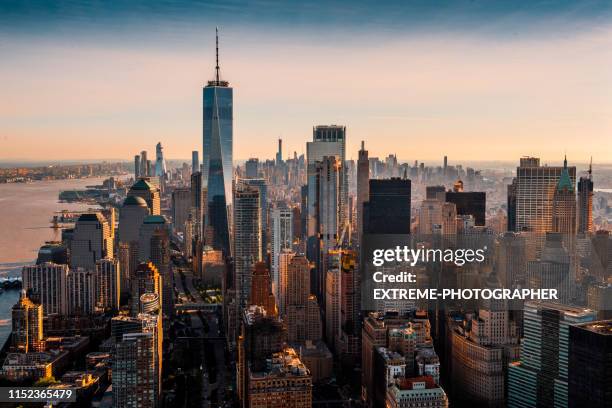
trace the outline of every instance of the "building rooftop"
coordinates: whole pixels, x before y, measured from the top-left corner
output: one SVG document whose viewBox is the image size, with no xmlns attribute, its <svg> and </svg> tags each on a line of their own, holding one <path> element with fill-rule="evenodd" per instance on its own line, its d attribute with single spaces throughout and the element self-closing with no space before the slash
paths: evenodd
<svg viewBox="0 0 612 408">
<path fill-rule="evenodd" d="M 579 327 L 592 332 L 608 336 L 612 336 L 612 320 L 600 320 L 602 321 L 597 321 L 584 324 L 577 326 Z"/>
<path fill-rule="evenodd" d="M 146 201 L 142 198 L 137 196 L 128 196 L 124 201 L 123 206 L 137 206 L 146 207 L 147 205 Z"/>
<path fill-rule="evenodd" d="M 139 191 L 146 190 L 151 190 L 154 188 L 153 187 L 147 180 L 143 179 L 139 179 L 138 181 L 134 183 L 130 189 L 131 190 L 135 190 Z"/>
<path fill-rule="evenodd" d="M 283 350 L 273 354 L 270 358 L 266 360 L 266 366 L 265 371 L 251 373 L 251 377 L 255 379 L 263 379 L 267 377 L 306 377 L 310 376 L 310 372 L 307 367 L 303 364 L 295 350 L 292 348 L 288 347 Z"/>
</svg>

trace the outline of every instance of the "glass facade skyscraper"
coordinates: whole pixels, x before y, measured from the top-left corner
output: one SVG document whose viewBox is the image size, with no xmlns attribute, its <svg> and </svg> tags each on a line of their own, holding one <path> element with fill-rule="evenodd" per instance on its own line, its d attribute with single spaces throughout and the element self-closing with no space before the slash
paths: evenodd
<svg viewBox="0 0 612 408">
<path fill-rule="evenodd" d="M 207 191 L 207 199 L 208 209 L 205 222 L 207 230 L 211 232 L 212 241 L 210 243 L 214 249 L 222 250 L 225 255 L 230 255 L 228 209 L 231 205 L 232 197 L 232 179 L 233 171 L 232 167 L 233 153 L 233 90 L 227 81 L 221 81 L 219 76 L 218 51 L 217 46 L 217 56 L 216 77 L 203 88 L 203 154 L 202 161 L 203 167 L 202 182 Z"/>
</svg>

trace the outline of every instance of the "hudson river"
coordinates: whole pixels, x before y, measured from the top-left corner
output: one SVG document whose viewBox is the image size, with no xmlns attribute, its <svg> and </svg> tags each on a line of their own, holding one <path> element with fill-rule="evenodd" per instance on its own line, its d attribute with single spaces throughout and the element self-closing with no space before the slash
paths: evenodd
<svg viewBox="0 0 612 408">
<path fill-rule="evenodd" d="M 2 229 L 0 236 L 0 278 L 13 277 L 19 277 L 21 273 L 21 266 L 35 262 L 39 247 L 47 241 L 61 239 L 61 231 L 51 228 L 51 219 L 55 211 L 68 210 L 85 210 L 93 206 L 85 204 L 58 203 L 58 194 L 63 190 L 84 189 L 89 185 L 100 185 L 105 178 L 88 178 L 65 180 L 43 181 L 28 183 L 18 183 L 0 184 L 0 225 Z M 11 306 L 19 299 L 19 291 L 4 291 L 0 296 L 0 348 L 4 343 L 10 333 Z"/>
</svg>

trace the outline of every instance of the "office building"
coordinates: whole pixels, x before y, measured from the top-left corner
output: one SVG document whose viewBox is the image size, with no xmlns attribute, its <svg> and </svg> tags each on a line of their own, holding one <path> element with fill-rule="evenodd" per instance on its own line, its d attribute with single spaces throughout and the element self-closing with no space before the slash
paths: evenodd
<svg viewBox="0 0 612 408">
<path fill-rule="evenodd" d="M 332 126 L 317 126 L 313 128 L 313 142 L 307 142 L 307 157 L 306 170 L 307 184 L 305 188 L 303 212 L 305 224 L 303 230 L 307 239 L 307 257 L 314 260 L 318 257 L 317 248 L 318 243 L 316 237 L 319 232 L 319 226 L 317 217 L 320 189 L 318 180 L 320 172 L 321 163 L 327 157 L 328 165 L 330 158 L 336 158 L 338 170 L 337 179 L 338 189 L 337 196 L 338 203 L 337 213 L 342 216 L 338 221 L 338 225 L 343 225 L 347 213 L 348 197 L 348 182 L 344 166 L 346 158 L 346 127 L 342 126 L 330 125 Z M 317 281 L 321 291 L 324 282 L 322 277 Z"/>
<path fill-rule="evenodd" d="M 270 272 L 265 263 L 263 262 L 258 262 L 254 264 L 251 281 L 251 285 L 250 304 L 264 307 L 268 316 L 273 316 L 278 315 L 275 299 L 271 291 L 271 285 Z"/>
<path fill-rule="evenodd" d="M 161 214 L 160 192 L 159 188 L 152 184 L 150 180 L 146 178 L 141 178 L 132 185 L 128 192 L 128 197 L 139 197 L 143 199 L 146 203 L 152 215 L 157 215 Z"/>
<path fill-rule="evenodd" d="M 191 211 L 191 190 L 188 188 L 177 188 L 172 193 L 172 221 L 175 231 L 182 233 L 184 238 L 185 227 Z"/>
<path fill-rule="evenodd" d="M 411 220 L 411 181 L 407 179 L 394 178 L 383 180 L 369 180 L 369 200 L 364 204 L 363 221 L 363 225 L 364 233 L 371 234 L 410 234 Z"/>
<path fill-rule="evenodd" d="M 537 302 L 529 301 L 524 304 L 524 336 L 521 342 L 520 355 L 520 360 L 510 364 L 508 371 L 508 407 L 514 408 L 543 407 L 568 407 L 568 369 L 570 357 L 570 325 L 588 323 L 596 320 L 596 312 L 591 310 L 544 302 Z"/>
<path fill-rule="evenodd" d="M 369 163 L 368 152 L 365 148 L 365 144 L 362 140 L 361 147 L 358 153 L 357 172 L 357 197 L 356 208 L 357 230 L 357 234 L 359 238 L 363 232 L 363 204 L 369 201 Z"/>
<path fill-rule="evenodd" d="M 141 159 L 140 155 L 135 155 L 134 158 L 134 175 L 136 179 L 142 176 L 140 175 L 141 169 Z"/>
<path fill-rule="evenodd" d="M 531 231 L 537 233 L 553 232 L 553 204 L 555 191 L 565 167 L 554 166 L 541 166 L 539 158 L 523 157 L 520 161 L 513 188 L 508 191 L 512 194 L 516 203 L 514 221 L 515 219 L 515 231 Z M 566 167 L 567 175 L 573 186 L 575 184 L 576 176 L 576 167 Z"/>
<path fill-rule="evenodd" d="M 233 90 L 227 81 L 221 80 L 220 75 L 218 45 L 218 34 L 217 36 L 215 78 L 209 82 L 203 89 L 203 135 L 202 184 L 207 193 L 206 227 L 211 230 L 211 243 L 214 249 L 222 250 L 225 256 L 230 256 L 230 232 L 228 216 L 228 209 L 232 206 L 233 154 Z"/>
<path fill-rule="evenodd" d="M 239 182 L 257 189 L 259 193 L 260 216 L 261 232 L 261 238 L 262 257 L 266 257 L 268 246 L 268 211 L 267 192 L 268 188 L 265 179 L 261 178 L 254 178 L 250 179 L 241 179 Z"/>
<path fill-rule="evenodd" d="M 280 277 L 279 258 L 282 251 L 292 249 L 293 237 L 293 213 L 291 209 L 284 207 L 275 207 L 271 213 L 271 261 L 272 283 L 272 290 L 280 304 Z"/>
<path fill-rule="evenodd" d="M 324 304 L 325 301 L 326 272 L 328 268 L 328 255 L 329 251 L 334 249 L 339 245 L 340 234 L 343 227 L 341 214 L 342 208 L 341 200 L 342 190 L 341 192 L 343 170 L 341 162 L 335 156 L 327 156 L 317 163 L 317 184 L 318 190 L 316 208 L 316 220 L 318 245 L 317 246 L 316 257 L 311 259 L 316 259 L 316 283 L 318 288 L 315 293 Z"/>
<path fill-rule="evenodd" d="M 148 177 L 151 175 L 148 171 L 148 165 L 149 161 L 147 157 L 147 151 L 141 151 L 140 156 L 140 166 L 139 177 Z"/>
<path fill-rule="evenodd" d="M 152 262 L 139 264 L 134 273 L 131 279 L 131 312 L 134 316 L 138 314 L 140 310 L 140 300 L 142 295 L 146 293 L 156 293 L 163 300 L 161 277 L 158 270 Z"/>
<path fill-rule="evenodd" d="M 83 268 L 90 271 L 95 270 L 95 264 L 97 260 L 104 258 L 113 258 L 113 242 L 114 238 L 111 233 L 111 229 L 106 219 L 99 213 L 88 213 L 81 215 L 75 224 L 74 235 L 71 244 L 71 268 Z"/>
<path fill-rule="evenodd" d="M 192 151 L 192 170 L 191 172 L 192 174 L 197 172 L 200 171 L 199 154 L 200 153 L 196 150 L 194 151 Z"/>
<path fill-rule="evenodd" d="M 238 304 L 240 308 L 245 308 L 249 303 L 249 298 L 251 291 L 251 272 L 254 264 L 262 260 L 261 236 L 262 232 L 261 224 L 260 193 L 257 188 L 240 182 L 236 187 L 234 200 L 233 231 L 234 236 L 232 252 L 234 257 L 234 261 L 236 289 L 239 301 Z"/>
<path fill-rule="evenodd" d="M 170 227 L 169 223 L 165 217 L 160 215 L 150 215 L 145 218 L 140 228 L 138 242 L 139 256 L 138 258 L 139 262 L 144 262 L 153 261 L 153 257 L 155 256 L 155 248 L 152 247 L 152 241 L 155 234 L 159 231 L 163 231 L 168 232 Z"/>
<path fill-rule="evenodd" d="M 612 320 L 608 320 L 569 326 L 569 335 L 568 402 L 568 406 L 573 407 L 583 406 L 588 407 L 602 407 L 609 406 L 612 400 Z"/>
<path fill-rule="evenodd" d="M 587 176 L 580 177 L 578 184 L 578 233 L 584 234 L 593 232 L 593 202 L 594 186 L 592 178 L 592 164 L 590 164 Z"/>
<path fill-rule="evenodd" d="M 162 178 L 166 176 L 167 171 L 166 162 L 163 153 L 163 148 L 160 141 L 156 146 L 156 152 L 155 173 L 155 177 L 157 177 Z"/>
<path fill-rule="evenodd" d="M 474 219 L 476 226 L 484 226 L 486 217 L 486 192 L 480 192 L 450 191 L 446 193 L 446 201 L 455 204 L 457 215 L 463 216 L 467 215 L 471 215 Z"/>
<path fill-rule="evenodd" d="M 258 178 L 259 172 L 259 162 L 257 158 L 252 158 L 248 160 L 247 160 L 245 164 L 245 178 Z"/>
<path fill-rule="evenodd" d="M 540 259 L 527 262 L 527 281 L 528 287 L 535 289 L 556 289 L 559 302 L 569 304 L 573 296 L 571 291 L 573 279 L 572 274 L 572 267 L 569 254 L 563 243 L 563 238 L 562 234 L 556 233 L 547 233 L 544 245 L 541 254 Z"/>
<path fill-rule="evenodd" d="M 454 395 L 458 402 L 480 406 L 500 407 L 505 406 L 506 387 L 505 382 L 508 364 L 517 360 L 519 356 L 518 330 L 515 323 L 510 319 L 508 307 L 502 304 L 492 304 L 489 308 L 479 310 L 477 316 L 467 319 L 466 324 L 456 326 L 451 333 L 452 355 L 452 388 L 457 391 Z"/>
<path fill-rule="evenodd" d="M 576 204 L 576 193 L 573 182 L 570 176 L 567 165 L 567 160 L 565 157 L 564 165 L 553 195 L 552 231 L 572 237 L 575 235 L 577 223 L 576 219 L 577 215 Z"/>
<path fill-rule="evenodd" d="M 120 265 L 118 259 L 107 258 L 96 261 L 95 285 L 97 290 L 97 297 L 96 306 L 102 310 L 118 311 L 119 307 L 121 288 L 121 282 Z"/>
<path fill-rule="evenodd" d="M 192 229 L 193 235 L 192 240 L 197 241 L 204 239 L 204 227 L 205 207 L 204 202 L 206 199 L 202 183 L 202 174 L 200 171 L 192 173 L 190 181 L 191 208 L 190 209 Z"/>
</svg>

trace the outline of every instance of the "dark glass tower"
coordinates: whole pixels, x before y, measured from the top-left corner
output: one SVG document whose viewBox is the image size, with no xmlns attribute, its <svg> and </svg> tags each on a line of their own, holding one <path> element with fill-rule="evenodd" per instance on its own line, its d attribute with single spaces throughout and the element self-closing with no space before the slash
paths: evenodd
<svg viewBox="0 0 612 408">
<path fill-rule="evenodd" d="M 375 180 L 369 180 L 369 201 L 364 203 L 363 220 L 363 229 L 365 234 L 410 234 L 411 218 L 411 182 L 409 179 L 391 178 L 393 179 Z"/>
<path fill-rule="evenodd" d="M 233 121 L 233 90 L 227 81 L 220 80 L 220 71 L 218 57 L 218 34 L 217 37 L 215 79 L 209 82 L 203 89 L 203 167 L 202 182 L 207 190 L 207 199 L 208 209 L 205 222 L 207 234 L 212 239 L 209 243 L 214 249 L 221 250 L 226 256 L 230 256 L 230 240 L 228 216 L 228 208 L 231 204 L 232 199 Z"/>
</svg>

